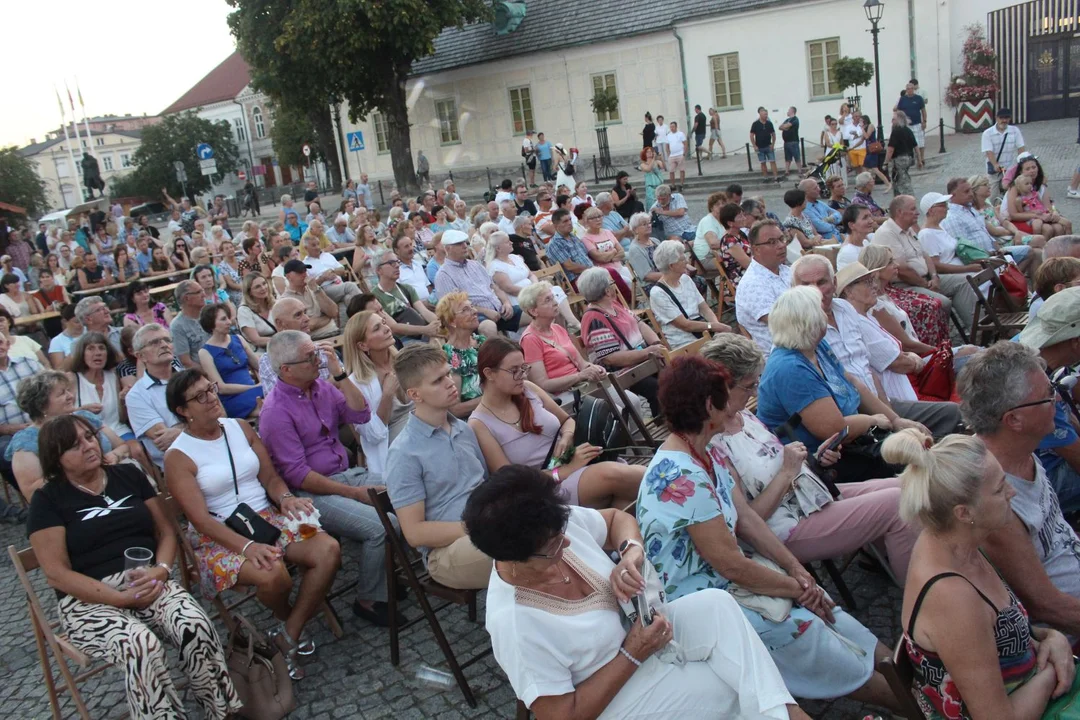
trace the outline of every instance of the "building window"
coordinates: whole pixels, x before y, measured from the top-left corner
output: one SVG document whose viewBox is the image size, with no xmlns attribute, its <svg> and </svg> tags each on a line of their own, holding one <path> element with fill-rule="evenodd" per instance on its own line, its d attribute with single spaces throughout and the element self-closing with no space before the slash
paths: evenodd
<svg viewBox="0 0 1080 720">
<path fill-rule="evenodd" d="M 738 53 L 732 53 L 710 57 L 712 72 L 714 95 L 714 105 L 718 110 L 738 108 L 742 106 L 741 87 Z"/>
<path fill-rule="evenodd" d="M 252 112 L 256 138 L 261 139 L 265 137 L 265 125 L 261 109 L 258 106 L 254 107 Z"/>
<path fill-rule="evenodd" d="M 811 99 L 822 99 L 842 95 L 843 88 L 839 86 L 836 78 L 835 65 L 840 56 L 839 45 L 839 37 L 807 42 L 808 62 L 810 77 Z"/>
<path fill-rule="evenodd" d="M 436 114 L 439 123 L 440 137 L 441 145 L 460 143 L 460 138 L 456 106 L 456 102 L 453 98 L 438 100 L 435 103 Z"/>
<path fill-rule="evenodd" d="M 377 153 L 384 154 L 389 152 L 388 133 L 388 129 L 385 116 L 380 113 L 375 113 L 371 116 L 371 120 L 374 130 Z"/>
<path fill-rule="evenodd" d="M 65 158 L 55 158 L 55 164 L 58 178 L 64 178 L 70 176 L 67 159 Z"/>
<path fill-rule="evenodd" d="M 612 72 L 597 74 L 592 76 L 593 97 L 599 91 L 605 91 L 609 90 L 617 94 L 616 79 L 616 74 Z M 603 114 L 599 113 L 595 113 L 595 119 L 597 124 L 606 123 L 616 123 L 621 121 L 620 113 L 618 108 Z"/>
<path fill-rule="evenodd" d="M 95 138 L 95 145 L 98 146 L 104 146 L 105 144 L 105 139 L 101 137 L 97 137 L 99 138 Z"/>
<path fill-rule="evenodd" d="M 119 157 L 120 157 L 121 168 L 130 168 L 132 165 L 129 153 L 121 153 Z"/>
<path fill-rule="evenodd" d="M 241 143 L 246 140 L 246 133 L 244 128 L 243 119 L 238 117 L 239 118 L 234 118 L 235 134 L 236 132 L 237 141 Z"/>
<path fill-rule="evenodd" d="M 113 162 L 113 157 L 110 153 L 109 155 L 102 155 L 102 166 L 105 171 L 111 171 L 114 169 Z"/>
<path fill-rule="evenodd" d="M 512 118 L 514 135 L 524 135 L 528 129 L 534 129 L 534 124 L 530 90 L 529 86 L 509 89 L 511 113 Z"/>
</svg>

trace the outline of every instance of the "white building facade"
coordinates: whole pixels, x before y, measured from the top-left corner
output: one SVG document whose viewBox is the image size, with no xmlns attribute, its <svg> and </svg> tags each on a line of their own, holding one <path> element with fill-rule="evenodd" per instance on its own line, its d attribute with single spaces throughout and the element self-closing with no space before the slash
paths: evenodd
<svg viewBox="0 0 1080 720">
<path fill-rule="evenodd" d="M 547 140 L 579 148 L 588 165 L 597 150 L 596 128 L 606 123 L 612 156 L 639 152 L 645 111 L 676 121 L 687 134 L 694 105 L 719 110 L 722 134 L 729 151 L 743 148 L 760 105 L 779 121 L 791 105 L 797 107 L 806 143 L 817 142 L 825 114 L 836 115 L 842 101 L 857 91 L 836 86 L 833 67 L 839 57 L 858 57 L 873 62 L 873 43 L 862 0 L 674 0 L 662 5 L 633 0 L 618 4 L 596 1 L 597 14 L 590 14 L 590 4 L 568 0 L 527 0 L 525 19 L 510 33 L 498 34 L 490 23 L 445 30 L 436 41 L 434 54 L 415 63 L 408 87 L 413 152 L 424 150 L 434 172 L 520 164 L 520 147 L 527 127 L 544 132 Z M 952 126 L 952 111 L 942 101 L 963 32 L 951 26 L 955 18 L 985 17 L 992 0 L 889 0 L 879 27 L 882 115 L 887 124 L 891 110 L 909 78 L 918 77 L 933 130 L 942 116 Z M 344 122 L 344 133 L 362 131 L 365 150 L 344 153 L 353 178 L 362 170 L 374 178 L 393 177 L 384 117 L 375 114 L 356 123 Z M 599 118 L 589 104 L 595 88 L 616 88 L 620 107 L 611 117 Z M 874 84 L 857 89 L 863 110 L 877 120 Z"/>
<path fill-rule="evenodd" d="M 45 182 L 48 206 L 53 210 L 68 209 L 83 203 L 84 194 L 81 163 L 83 151 L 87 149 L 85 133 L 79 143 L 72 135 L 70 142 L 77 167 L 71 168 L 67 143 L 61 134 L 44 142 L 32 144 L 19 150 L 20 154 L 33 162 L 39 177 Z M 100 172 L 108 193 L 111 181 L 133 171 L 132 158 L 136 150 L 141 144 L 141 130 L 110 130 L 92 133 L 93 146 L 92 153 L 97 158 Z"/>
</svg>

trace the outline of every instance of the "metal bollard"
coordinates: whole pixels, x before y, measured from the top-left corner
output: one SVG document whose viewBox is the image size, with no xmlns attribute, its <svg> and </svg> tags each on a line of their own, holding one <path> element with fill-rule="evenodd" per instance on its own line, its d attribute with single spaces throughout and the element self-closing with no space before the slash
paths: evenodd
<svg viewBox="0 0 1080 720">
<path fill-rule="evenodd" d="M 592 157 L 592 162 L 594 173 L 594 182 L 599 185 L 599 177 L 597 159 L 594 154 Z"/>
<path fill-rule="evenodd" d="M 452 170 L 449 170 L 448 173 L 449 179 L 453 184 L 454 180 Z"/>
<path fill-rule="evenodd" d="M 805 139 L 800 137 L 800 150 L 801 166 L 804 170 L 807 166 L 805 144 Z"/>
<path fill-rule="evenodd" d="M 520 167 L 521 171 L 521 177 L 524 182 L 527 178 L 525 163 L 521 163 Z"/>
<path fill-rule="evenodd" d="M 486 167 L 487 185 L 486 192 L 492 190 L 494 186 L 493 186 L 491 178 L 491 172 L 490 167 Z"/>
<path fill-rule="evenodd" d="M 1080 116 L 1078 116 L 1078 131 L 1077 144 L 1080 144 Z"/>
<path fill-rule="evenodd" d="M 750 152 L 751 154 L 750 143 L 745 144 L 746 151 L 748 168 L 748 172 L 753 172 L 754 168 L 753 167 Z"/>
<path fill-rule="evenodd" d="M 703 174 L 701 164 L 701 149 L 697 147 L 696 151 L 697 171 L 698 176 L 701 177 Z"/>
<path fill-rule="evenodd" d="M 945 124 L 943 118 L 939 118 L 939 138 L 940 144 L 938 153 L 942 154 L 946 152 L 945 146 L 944 135 Z"/>
<path fill-rule="evenodd" d="M 383 185 L 381 179 L 378 182 L 378 187 L 380 198 L 380 206 L 386 206 L 385 199 L 383 189 Z"/>
</svg>

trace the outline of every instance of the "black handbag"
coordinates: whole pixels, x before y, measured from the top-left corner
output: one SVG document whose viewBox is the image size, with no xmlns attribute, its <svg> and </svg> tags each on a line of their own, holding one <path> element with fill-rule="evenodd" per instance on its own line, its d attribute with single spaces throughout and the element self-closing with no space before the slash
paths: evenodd
<svg viewBox="0 0 1080 720">
<path fill-rule="evenodd" d="M 267 521 L 245 503 L 240 502 L 228 518 L 224 519 L 224 524 L 238 534 L 257 543 L 268 545 L 275 545 L 282 531 Z M 238 483 L 233 456 L 225 427 L 221 425 L 228 454 L 234 486 L 234 494 L 239 500 Z"/>
</svg>

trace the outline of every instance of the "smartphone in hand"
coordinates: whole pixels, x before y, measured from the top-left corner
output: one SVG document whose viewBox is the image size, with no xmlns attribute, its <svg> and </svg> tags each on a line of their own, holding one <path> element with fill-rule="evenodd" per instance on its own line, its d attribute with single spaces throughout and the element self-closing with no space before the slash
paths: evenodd
<svg viewBox="0 0 1080 720">
<path fill-rule="evenodd" d="M 820 460 L 823 454 L 828 451 L 833 450 L 840 446 L 847 437 L 849 433 L 849 426 L 845 426 L 829 444 L 819 446 L 817 453 L 815 453 L 815 457 Z"/>
</svg>

